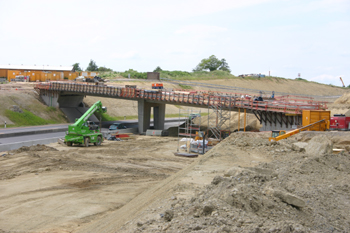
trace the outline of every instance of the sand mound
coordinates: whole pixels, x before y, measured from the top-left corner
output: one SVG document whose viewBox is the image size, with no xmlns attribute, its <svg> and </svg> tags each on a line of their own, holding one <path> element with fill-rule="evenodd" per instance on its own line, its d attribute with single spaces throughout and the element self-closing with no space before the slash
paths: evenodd
<svg viewBox="0 0 350 233">
<path fill-rule="evenodd" d="M 339 98 L 336 100 L 335 100 L 334 104 L 338 105 L 341 104 L 350 104 L 350 93 L 346 93 L 344 94 Z"/>
<path fill-rule="evenodd" d="M 57 149 L 52 147 L 46 146 L 47 145 L 36 144 L 38 145 L 29 146 L 31 147 L 25 146 L 23 146 L 18 149 L 13 151 L 15 153 L 19 153 L 29 151 L 57 151 Z"/>
</svg>

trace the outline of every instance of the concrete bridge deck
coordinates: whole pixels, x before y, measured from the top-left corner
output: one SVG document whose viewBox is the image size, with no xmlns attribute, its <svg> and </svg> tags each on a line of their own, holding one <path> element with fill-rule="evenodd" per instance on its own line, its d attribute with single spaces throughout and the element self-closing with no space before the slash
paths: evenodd
<svg viewBox="0 0 350 233">
<path fill-rule="evenodd" d="M 163 119 L 165 115 L 165 104 L 183 105 L 183 106 L 207 108 L 209 106 L 218 106 L 222 109 L 232 111 L 238 111 L 238 109 L 246 109 L 247 112 L 254 113 L 261 123 L 273 125 L 279 129 L 284 128 L 289 129 L 293 125 L 297 125 L 301 119 L 302 110 L 322 110 L 327 109 L 326 102 L 316 101 L 312 100 L 312 98 L 296 96 L 282 96 L 272 99 L 264 101 L 254 101 L 253 98 L 247 98 L 243 93 L 210 92 L 184 91 L 147 90 L 135 88 L 108 86 L 101 86 L 87 83 L 65 82 L 50 82 L 46 83 L 41 83 L 36 85 L 36 89 L 40 90 L 41 95 L 46 95 L 67 96 L 71 95 L 82 96 L 88 95 L 113 98 L 125 99 L 138 101 L 140 132 L 147 130 L 150 114 L 150 108 L 153 107 L 155 112 L 155 128 L 162 129 Z"/>
</svg>

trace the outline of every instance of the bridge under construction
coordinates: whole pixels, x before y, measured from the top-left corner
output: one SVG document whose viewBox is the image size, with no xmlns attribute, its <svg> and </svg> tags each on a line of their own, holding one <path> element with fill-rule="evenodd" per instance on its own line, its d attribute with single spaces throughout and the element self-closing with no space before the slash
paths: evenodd
<svg viewBox="0 0 350 233">
<path fill-rule="evenodd" d="M 128 86 L 120 87 L 104 85 L 102 86 L 88 83 L 66 82 L 49 82 L 37 84 L 35 88 L 48 106 L 63 108 L 76 108 L 81 107 L 85 95 L 131 100 L 138 102 L 138 111 L 139 133 L 144 133 L 150 126 L 151 110 L 153 107 L 154 123 L 154 128 L 160 130 L 164 129 L 165 110 L 167 104 L 204 108 L 214 106 L 223 110 L 249 113 L 253 113 L 263 126 L 264 130 L 268 130 L 283 129 L 288 130 L 293 128 L 297 125 L 301 125 L 303 110 L 323 110 L 327 109 L 326 102 L 316 101 L 309 97 L 293 96 L 277 96 L 260 101 L 258 101 L 244 93 L 218 92 L 187 90 L 168 91 L 166 90 L 149 90 Z"/>
</svg>

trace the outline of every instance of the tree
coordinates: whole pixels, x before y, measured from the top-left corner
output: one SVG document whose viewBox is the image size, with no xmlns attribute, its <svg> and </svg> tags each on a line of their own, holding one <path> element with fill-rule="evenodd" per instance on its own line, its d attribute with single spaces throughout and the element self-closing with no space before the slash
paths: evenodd
<svg viewBox="0 0 350 233">
<path fill-rule="evenodd" d="M 95 62 L 96 61 L 94 61 L 91 59 L 87 68 L 86 67 L 86 71 L 98 71 L 98 67 Z"/>
<path fill-rule="evenodd" d="M 215 55 L 213 55 L 208 58 L 202 59 L 201 61 L 196 67 L 193 71 L 201 71 L 205 70 L 214 71 L 219 69 L 225 71 L 230 72 L 230 70 L 228 64 L 225 59 L 223 59 L 219 60 Z"/>
<path fill-rule="evenodd" d="M 219 70 L 230 72 L 231 72 L 230 68 L 229 68 L 228 64 L 225 59 L 221 59 L 221 67 L 220 65 Z"/>
<path fill-rule="evenodd" d="M 114 71 L 112 69 L 104 67 L 99 67 L 98 70 L 100 72 L 109 72 Z"/>
<path fill-rule="evenodd" d="M 162 70 L 158 65 L 157 68 L 152 72 L 158 72 L 162 71 Z"/>
<path fill-rule="evenodd" d="M 79 65 L 79 63 L 74 63 L 73 66 L 74 71 L 82 71 L 82 70 Z"/>
</svg>

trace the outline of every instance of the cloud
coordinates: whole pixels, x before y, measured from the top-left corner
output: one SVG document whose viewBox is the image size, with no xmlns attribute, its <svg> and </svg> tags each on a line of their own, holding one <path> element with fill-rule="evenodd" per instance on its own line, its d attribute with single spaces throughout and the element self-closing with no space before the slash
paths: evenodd
<svg viewBox="0 0 350 233">
<path fill-rule="evenodd" d="M 104 39 L 105 41 L 105 38 L 101 36 L 95 36 L 91 38 L 88 42 L 88 44 L 92 45 L 95 44 L 102 42 Z"/>
<path fill-rule="evenodd" d="M 215 26 L 209 25 L 193 24 L 195 25 L 189 25 L 181 28 L 175 31 L 175 34 L 208 34 L 213 33 L 229 31 L 228 30 L 227 28 Z"/>
<path fill-rule="evenodd" d="M 119 53 L 113 53 L 111 54 L 111 58 L 120 59 L 126 59 L 135 58 L 139 57 L 139 56 L 138 52 L 134 51 L 127 51 L 129 52 Z"/>
<path fill-rule="evenodd" d="M 350 1 L 348 0 L 315 0 L 317 1 L 313 1 L 306 6 L 305 9 L 311 11 L 320 10 L 324 10 L 330 12 L 345 12 L 349 10 L 350 8 Z"/>
<path fill-rule="evenodd" d="M 133 17 L 139 18 L 139 17 L 147 19 L 162 19 L 160 20 L 168 19 L 177 20 L 187 18 L 191 18 L 202 15 L 206 15 L 228 10 L 233 9 L 247 7 L 269 2 L 276 0 L 244 0 L 246 1 L 238 0 L 216 0 L 215 3 L 211 0 L 180 0 L 174 1 L 152 0 L 149 1 L 138 1 L 138 2 L 133 9 L 134 12 Z M 125 4 L 127 5 L 121 6 L 121 8 L 128 7 L 129 4 Z"/>
<path fill-rule="evenodd" d="M 340 77 L 344 77 L 344 75 L 335 75 L 324 74 L 320 75 L 310 78 L 311 81 L 313 81 L 321 83 L 325 83 L 338 85 L 342 85 L 340 79 Z"/>
</svg>

